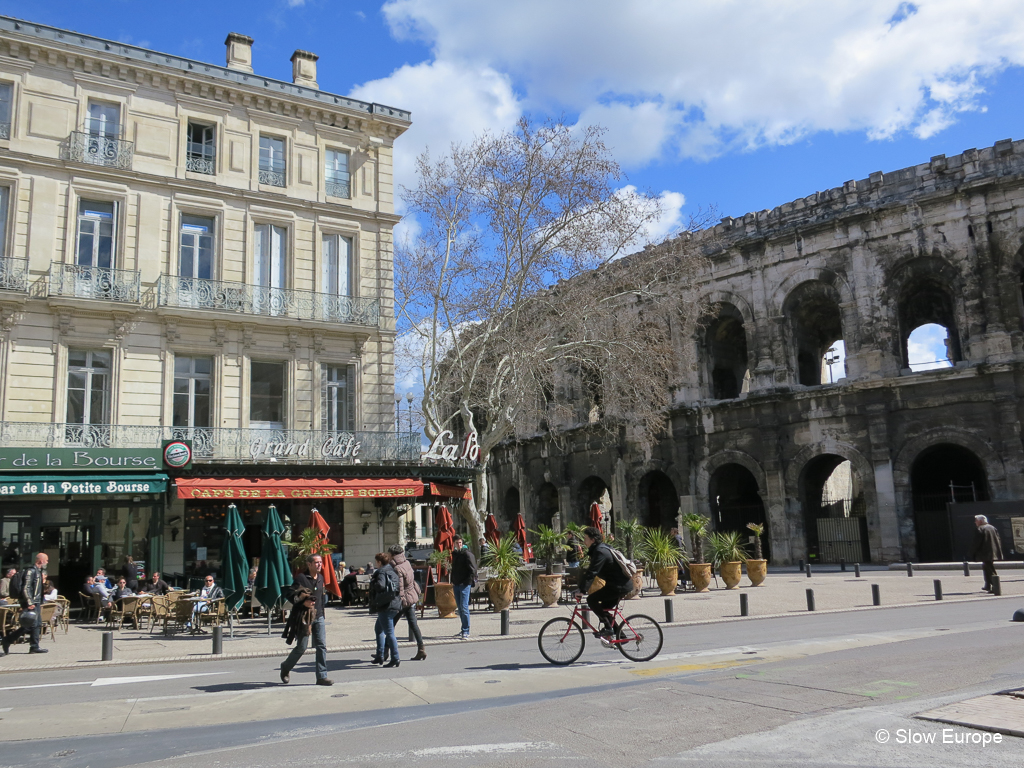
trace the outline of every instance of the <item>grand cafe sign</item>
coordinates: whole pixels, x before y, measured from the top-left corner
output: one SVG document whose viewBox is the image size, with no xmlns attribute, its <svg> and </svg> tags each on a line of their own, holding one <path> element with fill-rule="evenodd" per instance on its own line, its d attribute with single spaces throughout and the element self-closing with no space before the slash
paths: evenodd
<svg viewBox="0 0 1024 768">
<path fill-rule="evenodd" d="M 293 458 L 309 459 L 314 449 L 317 457 L 327 460 L 353 459 L 358 457 L 362 444 L 354 435 L 339 434 L 329 436 L 314 446 L 310 437 L 302 442 L 294 442 L 258 437 L 250 440 L 249 455 L 254 461 Z"/>
</svg>

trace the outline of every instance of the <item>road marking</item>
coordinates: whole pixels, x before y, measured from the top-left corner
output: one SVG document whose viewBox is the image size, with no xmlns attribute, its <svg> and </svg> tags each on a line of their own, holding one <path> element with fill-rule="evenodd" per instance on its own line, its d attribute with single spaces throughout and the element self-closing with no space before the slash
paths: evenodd
<svg viewBox="0 0 1024 768">
<path fill-rule="evenodd" d="M 1 687 L 0 691 L 23 690 L 58 687 L 79 686 L 84 685 L 93 687 L 115 685 L 141 683 L 215 675 L 230 674 L 226 672 L 210 672 L 208 673 L 200 673 L 169 675 L 139 676 L 131 677 L 99 678 L 93 681 L 86 681 L 30 685 Z"/>
</svg>

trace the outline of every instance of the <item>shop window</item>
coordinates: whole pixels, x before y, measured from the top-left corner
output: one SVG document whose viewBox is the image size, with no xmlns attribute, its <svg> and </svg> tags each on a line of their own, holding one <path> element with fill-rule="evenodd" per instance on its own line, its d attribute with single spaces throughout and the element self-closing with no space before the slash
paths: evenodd
<svg viewBox="0 0 1024 768">
<path fill-rule="evenodd" d="M 330 432 L 343 431 L 354 431 L 356 427 L 355 410 L 355 365 L 322 365 L 322 397 L 321 420 L 323 429 Z"/>
<path fill-rule="evenodd" d="M 327 150 L 325 154 L 325 189 L 328 196 L 343 198 L 351 198 L 351 187 L 349 167 L 349 156 L 347 152 L 332 150 Z"/>
<path fill-rule="evenodd" d="M 213 360 L 208 357 L 196 357 L 176 356 L 174 366 L 173 427 L 193 427 L 206 428 L 211 426 L 211 389 Z"/>
<path fill-rule="evenodd" d="M 279 363 L 253 361 L 250 366 L 250 427 L 260 429 L 284 429 L 285 364 Z"/>
<path fill-rule="evenodd" d="M 181 222 L 179 252 L 179 276 L 187 278 L 212 279 L 215 223 L 214 218 L 182 215 Z"/>
<path fill-rule="evenodd" d="M 114 260 L 116 203 L 84 200 L 80 200 L 78 210 L 76 265 L 83 267 L 98 267 L 104 269 L 112 269 Z"/>
<path fill-rule="evenodd" d="M 111 368 L 111 353 L 107 350 L 90 351 L 68 349 L 68 371 L 66 420 L 67 424 L 86 425 L 110 424 Z"/>
<path fill-rule="evenodd" d="M 265 136 L 261 136 L 259 146 L 259 184 L 281 187 L 286 186 L 286 174 L 285 143 L 283 139 Z"/>
<path fill-rule="evenodd" d="M 190 121 L 187 128 L 186 171 L 211 175 L 215 175 L 215 138 L 216 132 L 214 126 L 197 123 Z"/>
</svg>

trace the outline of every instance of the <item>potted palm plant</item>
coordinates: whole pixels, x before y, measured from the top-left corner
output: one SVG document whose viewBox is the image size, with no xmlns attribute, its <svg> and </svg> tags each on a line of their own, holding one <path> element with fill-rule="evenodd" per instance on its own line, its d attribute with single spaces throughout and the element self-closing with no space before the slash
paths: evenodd
<svg viewBox="0 0 1024 768">
<path fill-rule="evenodd" d="M 553 573 L 553 566 L 561 557 L 568 548 L 565 542 L 562 532 L 553 530 L 550 526 L 539 524 L 536 530 L 529 531 L 536 536 L 536 543 L 535 548 L 537 556 L 543 558 L 546 564 L 544 575 L 538 575 L 538 593 L 544 606 L 548 607 L 555 604 L 561 595 L 563 578 L 563 573 Z"/>
<path fill-rule="evenodd" d="M 746 527 L 754 533 L 753 537 L 754 557 L 746 560 L 746 564 L 747 574 L 752 586 L 759 586 L 765 581 L 767 561 L 763 557 L 761 538 L 764 531 L 764 524 L 748 523 Z"/>
<path fill-rule="evenodd" d="M 719 571 L 728 590 L 737 588 L 741 579 L 743 562 L 748 558 L 741 544 L 741 533 L 734 531 L 712 532 L 708 537 L 714 563 L 718 565 Z"/>
<path fill-rule="evenodd" d="M 301 531 L 300 540 L 289 545 L 295 553 L 291 563 L 294 570 L 300 571 L 306 568 L 305 560 L 308 555 L 320 555 L 324 558 L 325 566 L 331 562 L 331 553 L 338 547 L 325 541 L 317 528 L 307 527 Z"/>
<path fill-rule="evenodd" d="M 685 553 L 672 536 L 657 528 L 647 528 L 644 533 L 643 546 L 643 552 L 645 560 L 654 570 L 657 581 L 663 596 L 674 594 L 678 581 L 678 572 L 679 562 L 685 559 Z"/>
<path fill-rule="evenodd" d="M 636 565 L 637 571 L 633 576 L 634 589 L 624 599 L 629 599 L 641 596 L 643 585 L 644 564 L 634 559 L 634 553 L 642 556 L 643 546 L 644 527 L 634 519 L 620 521 L 616 525 L 617 536 L 616 543 L 628 559 Z"/>
<path fill-rule="evenodd" d="M 481 564 L 489 569 L 493 575 L 488 581 L 487 586 L 494 612 L 498 612 L 507 608 L 511 605 L 516 587 L 523 576 L 519 569 L 523 564 L 521 556 L 514 546 L 516 541 L 514 532 L 509 532 L 499 540 L 497 544 L 492 543 L 482 558 Z"/>
<path fill-rule="evenodd" d="M 428 564 L 436 569 L 437 581 L 433 586 L 434 602 L 438 609 L 440 618 L 451 618 L 457 615 L 456 611 L 457 606 L 454 594 L 454 589 L 450 581 L 450 574 L 452 554 L 451 550 L 434 550 L 428 558 Z"/>
<path fill-rule="evenodd" d="M 705 516 L 693 512 L 683 516 L 682 523 L 689 533 L 692 551 L 692 555 L 688 568 L 695 591 L 700 592 L 707 591 L 712 575 L 711 564 L 706 562 L 703 553 L 703 540 L 707 533 L 710 520 Z"/>
</svg>

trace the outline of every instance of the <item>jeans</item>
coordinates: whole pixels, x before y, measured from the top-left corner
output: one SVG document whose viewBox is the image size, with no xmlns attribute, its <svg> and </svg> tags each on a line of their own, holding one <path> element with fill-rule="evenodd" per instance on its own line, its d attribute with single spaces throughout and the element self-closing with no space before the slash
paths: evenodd
<svg viewBox="0 0 1024 768">
<path fill-rule="evenodd" d="M 326 642 L 325 621 L 324 617 L 317 617 L 311 627 L 311 633 L 308 637 L 304 635 L 297 637 L 295 647 L 281 666 L 281 671 L 287 675 L 298 662 L 307 649 L 311 637 L 316 652 L 315 657 L 315 670 L 317 679 L 325 679 L 327 675 L 327 663 Z"/>
<path fill-rule="evenodd" d="M 381 658 L 388 657 L 395 662 L 399 662 L 398 645 L 394 630 L 394 621 L 399 612 L 398 610 L 386 609 L 378 611 L 375 625 L 376 643 L 376 655 Z"/>
<path fill-rule="evenodd" d="M 461 584 L 452 586 L 457 605 L 457 609 L 461 622 L 461 633 L 467 637 L 470 632 L 470 624 L 469 601 L 472 584 Z"/>
<path fill-rule="evenodd" d="M 400 618 L 405 617 L 409 624 L 410 630 L 418 646 L 422 647 L 424 643 L 421 633 L 418 627 L 416 616 L 416 605 L 410 606 L 403 606 L 395 618 L 396 623 Z"/>
</svg>

